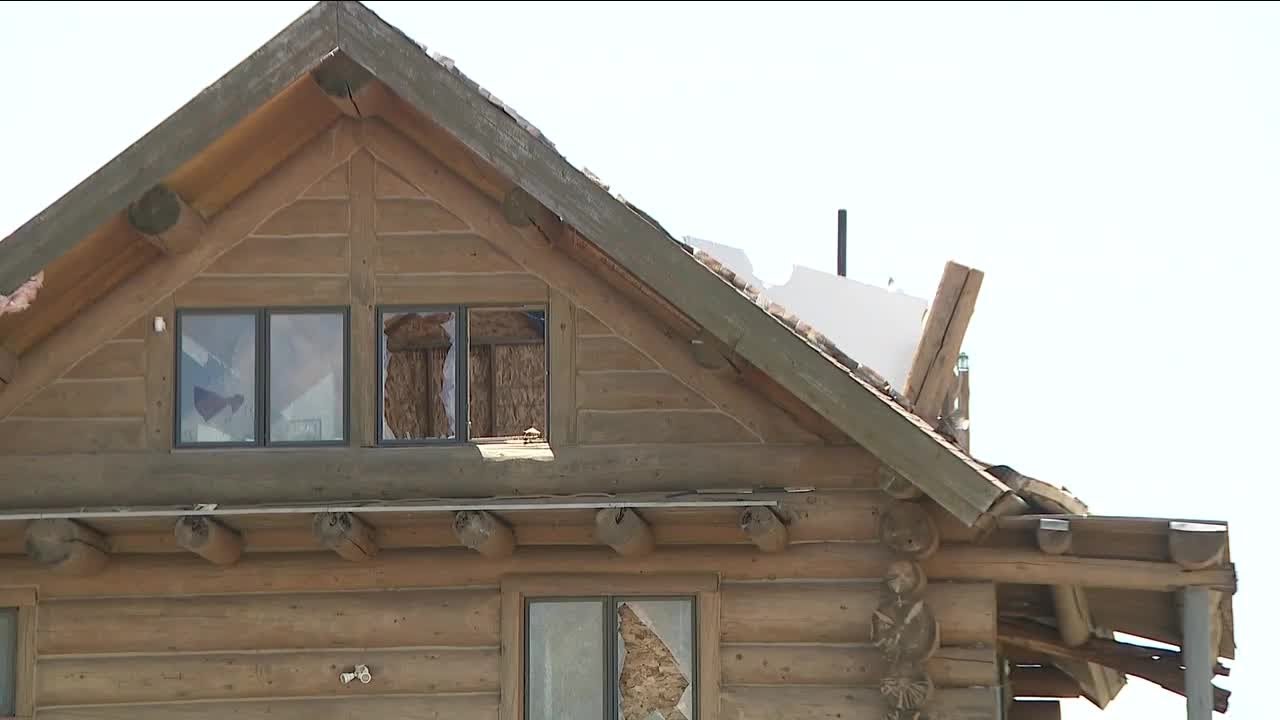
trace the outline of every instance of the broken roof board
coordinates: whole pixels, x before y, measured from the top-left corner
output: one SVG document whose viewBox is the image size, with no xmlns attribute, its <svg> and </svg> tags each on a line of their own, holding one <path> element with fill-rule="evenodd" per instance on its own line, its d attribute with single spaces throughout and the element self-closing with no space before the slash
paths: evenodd
<svg viewBox="0 0 1280 720">
<path fill-rule="evenodd" d="M 11 288 L 28 279 L 175 171 L 308 72 L 339 53 L 360 65 L 407 103 L 456 138 L 476 156 L 564 220 L 645 285 L 677 307 L 727 347 L 760 369 L 967 524 L 979 524 L 1018 501 L 1008 487 L 919 419 L 812 344 L 711 272 L 669 234 L 566 161 L 533 127 L 451 67 L 432 58 L 422 47 L 357 2 L 320 2 L 212 86 L 0 244 L 0 287 Z"/>
</svg>

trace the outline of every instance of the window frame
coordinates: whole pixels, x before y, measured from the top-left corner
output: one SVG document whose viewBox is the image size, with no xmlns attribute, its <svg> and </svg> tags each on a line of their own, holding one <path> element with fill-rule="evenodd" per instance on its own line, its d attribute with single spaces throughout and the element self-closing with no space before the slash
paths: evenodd
<svg viewBox="0 0 1280 720">
<path fill-rule="evenodd" d="M 618 600 L 664 600 L 693 598 L 694 717 L 688 720 L 718 720 L 720 701 L 720 601 L 719 576 L 713 573 L 694 574 L 660 574 L 648 575 L 594 574 L 586 575 L 564 574 L 508 575 L 501 579 L 500 651 L 502 660 L 499 720 L 523 720 L 527 717 L 528 627 L 529 600 L 588 600 L 601 602 L 609 613 L 615 611 Z M 606 665 L 606 672 L 601 689 L 612 703 L 616 683 Z M 606 645 L 610 652 L 616 647 L 608 637 Z M 601 631 L 607 633 L 611 622 L 605 621 Z"/>
<path fill-rule="evenodd" d="M 352 389 L 351 306 L 267 306 L 181 307 L 174 309 L 174 346 L 172 431 L 174 448 L 184 450 L 346 447 L 351 443 Z M 255 324 L 254 331 L 254 440 L 250 442 L 187 442 L 182 439 L 182 398 L 183 320 L 185 316 L 251 316 Z M 342 354 L 343 360 L 342 387 L 338 394 L 342 402 L 343 433 L 341 439 L 308 441 L 272 441 L 270 437 L 271 347 L 271 318 L 278 315 L 337 315 L 342 321 Z"/>
<path fill-rule="evenodd" d="M 21 587 L 9 588 L 0 587 L 0 608 L 17 608 L 17 620 L 16 627 L 17 639 L 14 659 L 15 673 L 15 713 L 11 715 L 0 715 L 0 720 L 9 720 L 13 718 L 28 720 L 34 717 L 34 686 L 36 633 L 37 593 L 36 589 L 31 587 Z"/>
<path fill-rule="evenodd" d="M 485 301 L 473 303 L 378 304 L 374 306 L 375 348 L 375 446 L 383 447 L 459 446 L 510 442 L 512 437 L 495 437 L 473 438 L 470 431 L 470 310 L 524 309 L 541 311 L 544 317 L 543 348 L 544 365 L 543 380 L 545 388 L 543 410 L 543 442 L 550 438 L 551 410 L 551 310 L 550 303 Z M 389 313 L 419 313 L 452 312 L 457 326 L 456 343 L 467 351 L 455 353 L 455 377 L 462 378 L 455 388 L 455 421 L 458 425 L 454 438 L 422 438 L 398 439 L 384 437 L 384 395 L 385 385 L 383 347 L 383 317 Z"/>
</svg>

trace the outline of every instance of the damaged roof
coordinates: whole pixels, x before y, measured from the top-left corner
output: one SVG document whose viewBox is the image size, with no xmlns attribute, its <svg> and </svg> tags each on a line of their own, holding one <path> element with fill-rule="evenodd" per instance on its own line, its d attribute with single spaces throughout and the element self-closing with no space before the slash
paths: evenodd
<svg viewBox="0 0 1280 720">
<path fill-rule="evenodd" d="M 338 59 L 358 66 L 465 146 L 474 156 L 553 213 L 625 271 L 687 317 L 730 352 L 759 369 L 965 523 L 987 525 L 996 514 L 1022 505 L 1010 488 L 918 416 L 882 380 L 789 313 L 763 302 L 748 288 L 738 286 L 719 264 L 675 239 L 657 221 L 615 195 L 593 175 L 570 164 L 540 130 L 465 75 L 447 58 L 437 56 L 357 2 L 321 2 L 110 162 L 0 242 L 0 293 L 14 290 L 121 213 L 134 201 L 227 135 L 239 123 L 321 65 Z"/>
</svg>

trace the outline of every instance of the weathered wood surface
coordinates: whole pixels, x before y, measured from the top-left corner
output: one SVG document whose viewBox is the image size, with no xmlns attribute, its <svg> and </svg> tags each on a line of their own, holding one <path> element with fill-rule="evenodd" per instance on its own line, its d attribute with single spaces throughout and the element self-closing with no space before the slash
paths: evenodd
<svg viewBox="0 0 1280 720">
<path fill-rule="evenodd" d="M 347 512 L 326 512 L 315 514 L 313 522 L 313 530 L 321 545 L 333 551 L 344 559 L 355 562 L 363 562 L 371 559 L 378 554 L 379 550 L 374 529 L 357 516 Z"/>
<path fill-rule="evenodd" d="M 106 453 L 138 451 L 145 447 L 145 431 L 143 417 L 128 418 L 7 418 L 0 421 L 0 455 L 29 454 L 49 456 L 77 453 Z M 1 466 L 10 461 L 7 457 Z"/>
<path fill-rule="evenodd" d="M 586 372 L 578 373 L 576 383 L 578 408 L 585 410 L 708 409 L 712 407 L 710 403 L 668 372 L 660 370 L 643 371 L 608 371 Z"/>
<path fill-rule="evenodd" d="M 892 551 L 911 558 L 922 559 L 927 558 L 937 551 L 941 541 L 940 534 L 932 517 L 921 503 L 905 501 L 897 501 L 888 505 L 881 517 L 880 532 L 880 541 Z"/>
<path fill-rule="evenodd" d="M 728 443 L 732 444 L 759 443 L 758 437 L 734 418 L 717 410 L 641 410 L 627 411 L 582 410 L 578 412 L 577 424 L 579 442 L 585 445 L 612 445 L 634 443 L 673 444 L 684 443 Z"/>
<path fill-rule="evenodd" d="M 585 573 L 721 572 L 726 581 L 769 579 L 787 575 L 803 567 L 806 576 L 818 580 L 882 575 L 887 561 L 879 547 L 859 544 L 809 544 L 795 546 L 785 553 L 766 555 L 753 546 L 679 546 L 664 548 L 640 557 L 622 557 L 608 547 L 519 548 L 510 558 L 478 562 L 474 552 L 465 548 L 411 551 L 382 551 L 367 561 L 352 563 L 330 552 L 247 555 L 234 566 L 222 567 L 180 555 L 116 557 L 104 571 L 88 579 L 56 576 L 25 558 L 0 558 L 0 574 L 14 584 L 39 584 L 43 598 L 71 597 L 177 595 L 266 591 L 292 592 L 494 585 L 503 574 L 514 572 L 563 572 L 567 567 Z M 870 610 L 849 623 L 866 628 Z M 940 617 L 950 610 L 936 604 L 935 611 Z M 964 612 L 974 615 L 972 606 Z"/>
<path fill-rule="evenodd" d="M 26 529 L 24 544 L 26 552 L 31 561 L 46 568 L 53 573 L 66 576 L 88 576 L 101 572 L 108 564 L 110 557 L 107 551 L 107 544 L 102 535 L 84 524 L 64 519 L 39 519 L 31 522 Z"/>
<path fill-rule="evenodd" d="M 1173 563 L 1167 563 L 1045 555 L 1039 552 L 996 548 L 955 546 L 925 561 L 924 568 L 929 577 L 945 575 L 954 579 L 983 578 L 1003 583 L 1080 585 L 1094 588 L 1172 590 L 1183 587 L 1207 587 L 1233 593 L 1237 584 L 1233 567 L 1188 571 Z"/>
<path fill-rule="evenodd" d="M 332 648 L 398 648 L 432 646 L 495 646 L 498 641 L 499 595 L 495 586 L 487 588 L 326 593 L 213 595 L 186 597 L 145 597 L 43 601 L 37 647 L 41 656 L 117 653 L 159 654 L 181 652 L 287 651 Z"/>
<path fill-rule="evenodd" d="M 637 557 L 650 554 L 654 551 L 656 544 L 651 526 L 638 512 L 629 508 L 606 508 L 597 512 L 595 518 L 595 534 L 598 541 L 613 548 L 619 555 L 627 557 Z"/>
<path fill-rule="evenodd" d="M 577 439 L 576 415 L 582 390 L 577 381 L 576 346 L 577 328 L 575 307 L 563 293 L 553 289 L 550 294 L 550 305 L 548 315 L 548 353 L 550 366 L 549 381 L 549 441 L 556 447 L 574 444 Z"/>
<path fill-rule="evenodd" d="M 806 485 L 823 488 L 873 488 L 877 462 L 858 447 L 743 445 L 726 454 L 723 448 L 704 444 L 615 445 L 606 447 L 484 446 L 441 447 L 425 453 L 419 449 L 384 448 L 374 449 L 282 450 L 270 453 L 201 453 L 150 455 L 126 453 L 78 454 L 64 442 L 54 443 L 57 455 L 36 454 L 50 442 L 34 432 L 19 442 L 7 443 L 7 433 L 0 433 L 0 444 L 16 455 L 0 461 L 0 508 L 180 504 L 199 502 L 238 504 L 461 496 L 466 497 L 538 493 L 617 492 L 752 487 L 778 487 L 798 479 Z M 130 429 L 140 436 L 141 422 Z M 141 447 L 139 436 L 129 447 Z"/>
<path fill-rule="evenodd" d="M 888 709 L 877 688 L 834 688 L 726 686 L 722 690 L 722 720 L 857 720 L 883 717 Z M 925 709 L 924 716 L 960 720 L 996 720 L 998 716 L 998 698 L 994 687 L 980 688 L 951 688 L 938 690 Z"/>
<path fill-rule="evenodd" d="M 1016 700 L 1010 705 L 1008 720 L 1062 720 L 1061 705 L 1057 700 Z"/>
<path fill-rule="evenodd" d="M 86 657 L 40 660 L 36 703 L 43 706 L 146 703 L 209 700 L 263 699 L 293 697 L 342 697 L 356 695 L 379 695 L 498 692 L 498 653 L 496 647 L 470 649 L 436 648 L 372 651 L 359 649 L 267 654 L 152 655 L 136 657 Z M 357 682 L 343 685 L 338 674 L 358 664 L 369 665 L 374 681 L 367 685 Z"/>
<path fill-rule="evenodd" d="M 491 513 L 483 511 L 465 511 L 455 514 L 453 528 L 458 540 L 465 546 L 489 558 L 502 558 L 511 555 L 516 545 L 515 535 L 509 526 Z"/>
<path fill-rule="evenodd" d="M 1049 697 L 1072 698 L 1080 696 L 1081 692 L 1080 687 L 1074 679 L 1058 668 L 1052 665 L 1031 666 L 1021 665 L 1012 665 L 1009 674 L 1009 681 L 1014 693 L 1019 696 L 1030 697 Z"/>
<path fill-rule="evenodd" d="M 613 335 L 585 336 L 579 335 L 577 347 L 577 362 L 579 372 L 606 371 L 660 371 L 656 363 L 622 338 Z"/>
<path fill-rule="evenodd" d="M 330 6 L 318 5 L 153 129 L 4 240 L 7 258 L 0 271 L 0 293 L 7 293 L 47 265 L 149 188 L 181 167 L 295 81 L 313 63 L 337 45 L 337 30 Z"/>
<path fill-rule="evenodd" d="M 739 524 L 743 531 L 751 540 L 754 544 L 766 552 L 782 552 L 788 544 L 789 538 L 788 528 L 780 518 L 771 509 L 764 507 L 753 507 L 744 511 L 740 517 Z"/>
<path fill-rule="evenodd" d="M 101 345 L 84 359 L 76 364 L 64 375 L 62 379 L 124 379 L 144 376 L 146 355 L 143 343 L 133 340 L 111 340 Z"/>
<path fill-rule="evenodd" d="M 870 582 L 833 583 L 796 581 L 773 583 L 761 586 L 726 582 L 722 587 L 722 631 L 725 642 L 757 643 L 774 642 L 839 643 L 871 643 L 871 619 L 880 601 L 880 587 Z M 981 584 L 935 582 L 930 584 L 924 595 L 937 619 L 941 643 L 946 647 L 983 643 L 994 644 L 996 616 L 994 588 Z M 784 559 L 803 552 L 802 547 L 794 547 L 780 555 L 759 557 Z"/>
<path fill-rule="evenodd" d="M 205 219 L 193 209 L 172 189 L 162 184 L 157 184 L 145 192 L 127 208 L 126 214 L 132 227 L 160 250 L 167 253 L 180 253 L 189 251 L 200 242 L 206 229 Z"/>
<path fill-rule="evenodd" d="M 255 307 L 271 304 L 282 306 L 344 306 L 348 304 L 350 293 L 349 277 L 345 276 L 318 276 L 234 275 L 224 276 L 202 275 L 178 289 L 173 296 L 178 307 Z"/>
<path fill-rule="evenodd" d="M 778 501 L 777 513 L 786 520 L 789 543 L 834 542 L 863 542 L 875 539 L 876 519 L 883 498 L 877 492 L 855 490 L 760 494 L 759 498 Z M 753 541 L 740 530 L 740 510 L 735 507 L 645 508 L 658 545 L 747 544 Z M 306 514 L 223 516 L 220 520 L 243 536 L 245 552 L 258 553 L 314 551 L 322 547 L 314 537 Z M 497 513 L 513 528 L 516 543 L 527 546 L 596 544 L 592 510 L 528 511 Z M 448 513 L 364 513 L 360 517 L 375 528 L 379 548 L 456 547 L 458 542 Z M 106 535 L 112 553 L 123 554 L 179 552 L 172 542 L 170 518 L 94 518 L 89 524 Z M 21 553 L 20 533 L 5 534 L 4 529 L 14 525 L 0 523 L 0 555 Z"/>
<path fill-rule="evenodd" d="M 214 262 L 206 272 L 212 275 L 262 274 L 305 275 L 339 275 L 347 272 L 349 265 L 349 240 L 344 230 L 342 234 L 278 236 L 252 236 Z"/>
<path fill-rule="evenodd" d="M 369 381 L 377 377 L 378 351 L 373 340 L 378 336 L 375 303 L 376 288 L 375 267 L 376 242 L 374 208 L 375 161 L 367 151 L 362 150 L 354 155 L 348 166 L 349 193 L 351 197 L 350 235 L 348 267 L 350 298 L 350 372 L 355 381 L 350 384 L 350 434 L 357 446 L 369 447 L 376 443 L 378 417 L 376 382 Z"/>
<path fill-rule="evenodd" d="M 510 273 L 459 273 L 393 274 L 381 273 L 377 274 L 376 297 L 378 303 L 394 305 L 441 305 L 465 303 L 548 303 L 549 293 L 547 284 L 537 277 L 528 273 L 514 272 Z"/>
<path fill-rule="evenodd" d="M 143 417 L 146 404 L 145 379 L 138 377 L 109 380 L 60 380 L 50 385 L 17 410 L 11 418 L 112 418 Z"/>
<path fill-rule="evenodd" d="M 1189 570 L 1199 570 L 1209 568 L 1222 563 L 1226 551 L 1227 535 L 1226 525 L 1213 525 L 1201 523 L 1172 522 L 1169 529 L 1169 549 L 1171 558 L 1180 566 Z"/>
<path fill-rule="evenodd" d="M 726 643 L 721 646 L 724 685 L 795 685 L 841 687 L 877 687 L 881 679 L 889 670 L 882 653 L 875 647 L 863 644 L 773 642 L 769 643 Z M 997 679 L 997 668 L 994 650 L 990 648 L 948 647 L 944 646 L 925 664 L 937 687 L 994 686 Z"/>
<path fill-rule="evenodd" d="M 349 720 L 353 718 L 396 718 L 400 720 L 497 720 L 498 694 L 494 693 L 450 694 L 378 697 L 236 701 L 213 703 L 181 703 L 79 707 L 62 707 L 40 711 L 41 720 L 203 720 L 212 714 L 237 720 Z"/>
</svg>

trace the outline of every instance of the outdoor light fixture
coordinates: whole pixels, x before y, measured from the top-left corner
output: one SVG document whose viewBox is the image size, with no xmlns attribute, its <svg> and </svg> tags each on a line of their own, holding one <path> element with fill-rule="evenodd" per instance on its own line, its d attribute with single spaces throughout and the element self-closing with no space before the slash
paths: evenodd
<svg viewBox="0 0 1280 720">
<path fill-rule="evenodd" d="M 958 372 L 965 373 L 969 371 L 969 360 L 966 353 L 961 353 L 957 359 L 957 368 Z"/>
</svg>

